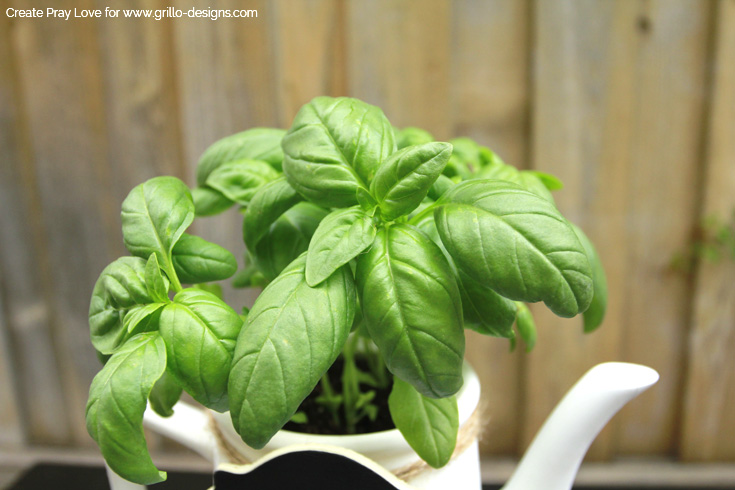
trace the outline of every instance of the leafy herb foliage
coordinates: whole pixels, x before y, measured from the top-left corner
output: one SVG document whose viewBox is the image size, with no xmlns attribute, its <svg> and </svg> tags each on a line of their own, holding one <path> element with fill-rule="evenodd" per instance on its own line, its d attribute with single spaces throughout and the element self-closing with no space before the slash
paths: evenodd
<svg viewBox="0 0 735 490">
<path fill-rule="evenodd" d="M 558 178 L 538 171 L 521 171 L 504 163 L 494 152 L 465 137 L 437 143 L 431 134 L 418 128 L 394 129 L 380 109 L 355 99 L 319 97 L 302 107 L 288 131 L 259 127 L 216 141 L 201 157 L 194 190 L 174 177 L 156 177 L 134 188 L 122 204 L 122 238 L 132 257 L 121 257 L 104 269 L 93 290 L 89 313 L 91 341 L 106 364 L 91 384 L 86 426 L 113 470 L 134 483 L 152 483 L 166 477 L 153 466 L 145 445 L 141 423 L 147 402 L 159 415 L 170 415 L 183 390 L 211 410 L 230 411 L 234 425 L 246 443 L 260 449 L 286 422 L 305 423 L 308 416 L 298 407 L 318 383 L 321 388 L 318 403 L 350 432 L 360 420 L 376 418 L 375 390 L 392 388 L 389 404 L 392 420 L 418 454 L 434 467 L 445 465 L 454 451 L 459 425 L 455 395 L 462 385 L 464 327 L 515 342 L 516 330 L 530 351 L 536 341 L 536 327 L 526 303 L 542 301 L 557 315 L 569 317 L 584 313 L 584 331 L 595 330 L 603 320 L 607 299 L 604 270 L 589 239 L 557 211 L 551 192 L 563 187 Z M 218 214 L 234 205 L 241 206 L 247 263 L 238 273 L 235 257 L 222 247 L 186 232 L 195 217 Z M 239 314 L 222 300 L 222 288 L 209 282 L 232 277 L 235 287 L 265 287 L 252 309 Z M 326 371 L 341 356 L 341 392 L 333 388 Z"/>
</svg>

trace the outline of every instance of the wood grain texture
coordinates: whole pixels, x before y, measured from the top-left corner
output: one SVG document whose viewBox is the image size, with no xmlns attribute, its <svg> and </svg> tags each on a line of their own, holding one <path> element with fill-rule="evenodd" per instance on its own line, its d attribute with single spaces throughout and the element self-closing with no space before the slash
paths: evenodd
<svg viewBox="0 0 735 490">
<path fill-rule="evenodd" d="M 172 21 L 154 21 L 144 19 L 105 20 L 98 32 L 104 84 L 104 112 L 109 143 L 107 147 L 115 204 L 119 206 L 132 188 L 144 180 L 161 175 L 185 176 L 179 125 L 176 72 L 172 52 L 171 32 Z M 165 9 L 164 2 L 157 0 L 135 0 L 124 5 L 131 9 Z M 108 3 L 98 0 L 95 6 L 103 11 Z"/>
<path fill-rule="evenodd" d="M 110 198 L 119 209 L 130 190 L 143 181 L 161 175 L 171 175 L 183 179 L 187 173 L 183 158 L 178 101 L 176 72 L 173 54 L 172 20 L 154 21 L 143 17 L 123 20 L 105 20 L 98 31 L 104 86 L 104 109 L 108 142 L 107 149 L 112 186 Z M 146 439 L 149 450 L 178 450 L 180 446 L 167 441 L 161 436 L 146 430 Z M 131 9 L 163 9 L 167 6 L 160 0 L 135 0 L 126 3 L 125 7 Z M 98 0 L 95 6 L 103 11 L 109 4 Z M 118 255 L 130 254 L 121 246 Z M 122 245 L 121 230 L 118 234 Z"/>
<path fill-rule="evenodd" d="M 731 437 L 735 430 L 735 363 L 732 354 L 735 350 L 735 261 L 726 258 L 715 264 L 702 261 L 697 272 L 692 327 L 689 338 L 689 362 L 687 372 L 685 406 L 679 452 L 685 460 L 698 461 L 735 460 L 735 440 Z M 716 19 L 716 37 L 713 85 L 706 151 L 706 173 L 702 218 L 714 215 L 726 221 L 735 211 L 735 99 L 735 2 L 724 0 L 717 2 Z"/>
<path fill-rule="evenodd" d="M 547 313 L 540 314 L 540 323 L 556 330 L 539 334 L 539 355 L 531 360 L 528 395 L 545 402 L 528 404 L 533 407 L 526 429 L 532 431 L 565 388 L 556 384 L 563 378 L 567 386 L 593 363 L 619 358 L 652 366 L 663 375 L 658 385 L 617 418 L 619 431 L 614 441 L 609 430 L 599 438 L 590 454 L 591 459 L 605 458 L 618 451 L 628 453 L 667 453 L 674 449 L 676 420 L 679 409 L 682 353 L 690 293 L 686 278 L 673 274 L 668 266 L 674 254 L 685 245 L 696 214 L 699 154 L 703 120 L 706 71 L 708 5 L 694 2 L 617 2 L 570 2 L 566 8 L 552 9 L 542 2 L 538 6 L 537 108 L 534 114 L 534 165 L 559 175 L 567 186 L 556 202 L 566 215 L 589 231 L 610 274 L 610 315 L 600 332 L 588 337 L 566 326 L 578 323 L 555 319 Z M 559 366 L 551 377 L 542 375 L 550 365 Z"/>
<path fill-rule="evenodd" d="M 13 384 L 4 385 L 4 405 L 3 426 L 13 425 L 18 417 L 25 430 L 22 438 L 30 442 L 53 444 L 67 443 L 72 439 L 68 424 L 68 412 L 60 380 L 56 375 L 61 371 L 54 345 L 54 328 L 55 318 L 46 294 L 51 292 L 47 243 L 31 144 L 24 104 L 22 86 L 18 79 L 17 53 L 14 41 L 20 26 L 3 15 L 0 18 L 0 149 L 0 244 L 0 285 L 4 303 L 3 347 L 13 354 L 4 357 L 5 367 L 14 377 Z M 8 403 L 15 403 L 19 414 L 14 416 Z M 17 398 L 13 395 L 14 385 L 17 389 Z"/>
<path fill-rule="evenodd" d="M 100 272 L 120 250 L 118 210 L 108 194 L 112 186 L 107 158 L 102 79 L 95 22 L 90 19 L 74 19 L 63 22 L 50 17 L 17 23 L 18 64 L 28 118 L 40 198 L 40 207 L 44 217 L 44 232 L 49 241 L 49 278 L 52 289 L 54 324 L 53 339 L 60 367 L 58 380 L 66 398 L 68 425 L 76 444 L 92 445 L 86 430 L 83 417 L 89 385 L 100 364 L 89 344 L 87 316 L 89 293 Z M 15 8 L 93 8 L 93 2 L 42 2 L 16 1 Z"/>
<path fill-rule="evenodd" d="M 619 418 L 620 428 L 617 451 L 627 454 L 669 454 L 675 452 L 677 421 L 680 411 L 686 335 L 692 292 L 686 278 L 671 272 L 672 256 L 687 245 L 693 224 L 697 219 L 703 143 L 711 3 L 687 1 L 644 3 L 638 22 L 640 37 L 636 60 L 636 100 L 629 189 L 626 199 L 628 232 L 625 241 L 628 247 L 628 290 L 625 298 L 624 359 L 648 365 L 659 371 L 661 378 L 658 385 L 640 398 L 633 407 L 623 411 Z"/>
<path fill-rule="evenodd" d="M 532 168 L 558 175 L 566 187 L 555 194 L 557 205 L 563 214 L 588 232 L 609 272 L 611 308 L 619 307 L 620 294 L 628 287 L 624 270 L 615 269 L 623 262 L 620 249 L 605 246 L 611 231 L 595 221 L 601 217 L 591 214 L 594 206 L 618 207 L 624 204 L 616 190 L 603 180 L 611 162 L 604 157 L 602 131 L 608 117 L 605 96 L 617 89 L 612 84 L 622 56 L 629 54 L 627 47 L 617 42 L 628 33 L 618 30 L 620 21 L 628 17 L 628 3 L 567 1 L 562 3 L 537 2 L 535 6 L 535 76 L 533 89 Z M 525 385 L 525 415 L 523 441 L 525 447 L 556 404 L 579 377 L 596 363 L 619 359 L 620 332 L 622 324 L 612 311 L 600 330 L 591 335 L 583 335 L 581 318 L 559 319 L 540 304 L 532 308 L 538 328 L 538 345 L 527 358 Z M 608 458 L 613 448 L 609 429 L 598 437 L 589 454 L 590 459 Z M 616 170 L 624 173 L 627 165 L 624 160 L 616 163 Z M 613 246 L 621 247 L 617 240 Z"/>
<path fill-rule="evenodd" d="M 186 162 L 190 169 L 191 184 L 196 162 L 204 150 L 218 139 L 255 126 L 278 126 L 274 101 L 275 95 L 271 31 L 273 19 L 272 3 L 263 1 L 250 2 L 247 7 L 258 10 L 258 18 L 236 19 L 221 19 L 204 22 L 200 19 L 181 18 L 173 24 L 174 52 L 177 70 L 177 84 Z M 240 4 L 233 0 L 219 0 L 212 3 L 211 9 L 233 9 Z M 190 8 L 189 4 L 181 0 L 175 4 L 180 9 Z"/>
<path fill-rule="evenodd" d="M 259 10 L 257 19 L 104 20 L 8 19 L 4 8 L 105 8 L 103 0 L 5 0 L 0 15 L 0 275 L 0 350 L 12 352 L 0 360 L 0 444 L 88 444 L 83 416 L 89 380 L 100 369 L 88 341 L 87 308 L 93 283 L 104 266 L 122 253 L 119 204 L 133 186 L 155 175 L 177 175 L 193 185 L 196 162 L 204 149 L 221 137 L 256 126 L 287 127 L 300 106 L 316 95 L 351 95 L 381 106 L 395 126 L 421 125 L 441 140 L 466 134 L 497 151 L 508 163 L 558 174 L 567 186 L 555 196 L 562 212 L 586 231 L 597 247 L 608 274 L 610 301 L 606 323 L 594 335 L 582 335 L 580 320 L 561 320 L 536 307 L 539 341 L 536 352 L 508 354 L 506 341 L 469 334 L 467 353 L 482 378 L 490 416 L 483 446 L 486 455 L 518 455 L 564 392 L 593 364 L 611 359 L 643 363 L 660 370 L 662 381 L 613 421 L 592 448 L 592 460 L 632 454 L 679 455 L 690 461 L 735 460 L 734 430 L 735 378 L 731 353 L 735 347 L 735 304 L 732 266 L 701 264 L 693 278 L 670 271 L 669 260 L 687 245 L 693 225 L 709 213 L 730 214 L 735 193 L 735 0 L 630 0 L 621 2 L 512 0 L 252 0 L 246 8 Z M 198 220 L 193 231 L 242 255 L 241 218 L 234 209 L 223 216 Z M 255 294 L 225 288 L 226 298 L 235 307 L 252 303 Z M 134 0 L 127 8 L 164 8 L 163 0 Z M 213 0 L 208 8 L 243 8 L 236 0 Z M 12 375 L 17 397 L 13 399 L 7 377 Z M 174 6 L 188 10 L 193 4 L 176 0 Z"/>
<path fill-rule="evenodd" d="M 419 126 L 429 131 L 439 140 L 452 137 L 450 90 L 450 69 L 451 3 L 446 0 L 379 0 L 367 2 L 359 0 L 347 0 L 346 22 L 350 26 L 347 37 L 348 52 L 346 70 L 350 95 L 357 97 L 383 108 L 388 118 L 395 127 Z"/>
<path fill-rule="evenodd" d="M 0 287 L 0 447 L 17 447 L 25 444 L 25 432 L 20 413 L 20 406 L 17 387 L 13 374 L 13 358 L 8 338 L 3 301 L 2 289 Z"/>
<path fill-rule="evenodd" d="M 199 19 L 177 19 L 173 26 L 173 39 L 176 68 L 181 132 L 184 149 L 183 156 L 190 186 L 195 184 L 194 174 L 199 157 L 207 147 L 219 139 L 243 130 L 260 126 L 279 127 L 275 92 L 272 37 L 273 3 L 265 1 L 248 2 L 248 8 L 258 10 L 258 18 L 205 20 Z M 241 265 L 244 248 L 242 237 L 242 218 L 234 208 L 222 215 L 197 220 L 192 229 L 195 233 L 232 251 Z M 224 284 L 225 298 L 238 308 L 244 304 L 252 304 L 253 295 L 237 291 Z M 236 0 L 217 0 L 208 6 L 214 9 L 243 8 Z M 181 0 L 174 3 L 176 7 L 186 10 L 192 7 L 188 1 Z"/>
<path fill-rule="evenodd" d="M 279 125 L 287 128 L 302 105 L 317 96 L 323 95 L 336 96 L 346 95 L 344 66 L 345 46 L 344 12 L 342 0 L 278 0 L 274 2 L 273 17 L 273 27 L 275 51 L 275 67 Z"/>
<path fill-rule="evenodd" d="M 529 2 L 508 0 L 463 0 L 452 3 L 452 31 L 450 87 L 452 136 L 468 136 L 489 147 L 509 163 L 522 168 L 527 165 L 530 68 L 529 44 L 531 23 Z M 525 355 L 521 350 L 511 354 L 507 341 L 468 332 L 466 356 L 479 375 L 482 386 L 483 402 L 487 408 L 486 426 L 480 442 L 483 455 L 512 454 L 519 452 L 521 390 L 520 365 Z"/>
<path fill-rule="evenodd" d="M 522 168 L 528 166 L 531 63 L 531 2 L 526 0 L 460 0 L 452 3 L 452 17 L 450 90 L 452 130 L 452 136 L 468 136 L 489 147 L 508 163 Z"/>
</svg>

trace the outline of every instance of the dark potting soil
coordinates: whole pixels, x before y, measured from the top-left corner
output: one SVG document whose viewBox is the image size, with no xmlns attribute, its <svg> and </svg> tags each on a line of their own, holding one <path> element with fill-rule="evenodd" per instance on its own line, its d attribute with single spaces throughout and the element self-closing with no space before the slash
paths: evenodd
<svg viewBox="0 0 735 490">
<path fill-rule="evenodd" d="M 298 410 L 306 414 L 308 421 L 304 423 L 289 422 L 284 426 L 285 430 L 304 433 L 327 435 L 347 435 L 342 406 L 339 411 L 339 422 L 335 421 L 333 415 L 327 408 L 315 401 L 322 393 L 322 387 L 320 382 L 309 396 L 304 400 Z M 376 392 L 372 403 L 378 407 L 378 414 L 375 420 L 371 421 L 367 416 L 360 420 L 356 425 L 354 434 L 362 434 L 393 429 L 396 428 L 389 413 L 388 398 L 391 390 L 390 386 L 382 389 L 362 384 L 360 386 L 362 393 L 372 389 Z M 328 372 L 330 382 L 333 389 L 336 393 L 341 393 L 342 389 L 341 379 L 343 363 L 341 357 L 334 364 Z M 356 362 L 359 369 L 368 372 L 368 367 L 365 361 L 358 358 Z"/>
</svg>

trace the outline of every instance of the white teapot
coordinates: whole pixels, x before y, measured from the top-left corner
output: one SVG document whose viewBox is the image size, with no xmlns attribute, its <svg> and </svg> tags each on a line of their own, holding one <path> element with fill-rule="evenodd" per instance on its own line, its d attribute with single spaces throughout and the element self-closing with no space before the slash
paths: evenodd
<svg viewBox="0 0 735 490">
<path fill-rule="evenodd" d="M 146 426 L 192 449 L 213 463 L 214 467 L 242 473 L 289 452 L 307 450 L 331 452 L 346 456 L 368 467 L 399 489 L 432 490 L 451 488 L 455 490 L 481 490 L 478 443 L 475 437 L 458 449 L 449 463 L 440 470 L 417 465 L 419 458 L 407 444 L 397 429 L 370 434 L 339 436 L 324 436 L 280 431 L 263 450 L 254 450 L 243 443 L 229 421 L 229 414 L 218 414 L 180 402 L 174 408 L 174 414 L 167 419 L 147 409 L 144 420 Z M 614 414 L 628 402 L 657 382 L 660 375 L 653 369 L 635 364 L 611 362 L 596 365 L 576 383 L 552 412 L 527 450 L 504 490 L 569 490 L 590 444 Z M 458 396 L 461 440 L 464 429 L 469 429 L 477 417 L 476 411 L 480 396 L 480 386 L 476 374 L 466 364 L 464 385 Z M 145 487 L 125 481 L 107 468 L 111 490 L 139 490 Z M 251 464 L 238 467 L 231 466 L 234 461 L 241 464 L 246 461 Z M 407 482 L 400 480 L 394 473 L 401 475 Z M 405 468 L 413 468 L 409 474 Z"/>
</svg>

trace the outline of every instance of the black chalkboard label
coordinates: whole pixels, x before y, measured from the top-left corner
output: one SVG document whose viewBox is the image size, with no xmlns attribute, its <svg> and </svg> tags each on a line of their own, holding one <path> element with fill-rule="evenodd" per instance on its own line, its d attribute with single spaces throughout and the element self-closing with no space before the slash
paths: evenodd
<svg viewBox="0 0 735 490">
<path fill-rule="evenodd" d="M 282 450 L 270 454 L 262 460 L 250 465 L 240 466 L 225 464 L 219 466 L 214 475 L 214 490 L 346 490 L 410 490 L 411 487 L 372 461 L 352 451 L 335 448 L 302 447 Z"/>
</svg>

